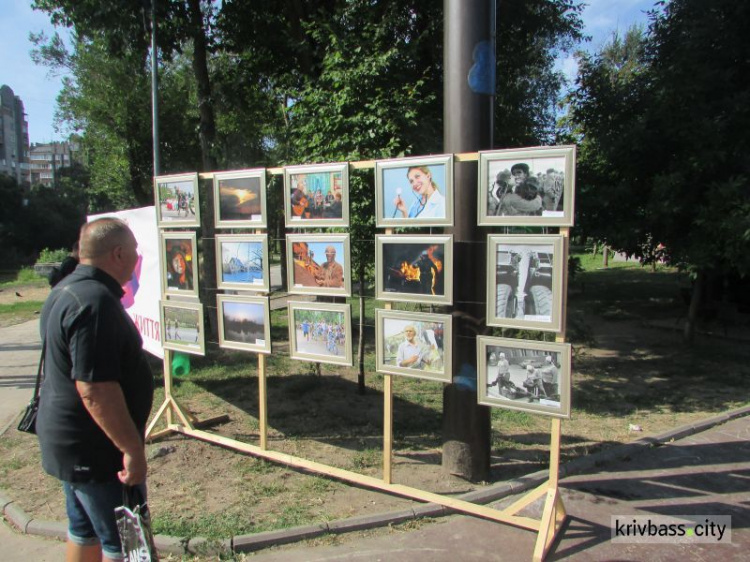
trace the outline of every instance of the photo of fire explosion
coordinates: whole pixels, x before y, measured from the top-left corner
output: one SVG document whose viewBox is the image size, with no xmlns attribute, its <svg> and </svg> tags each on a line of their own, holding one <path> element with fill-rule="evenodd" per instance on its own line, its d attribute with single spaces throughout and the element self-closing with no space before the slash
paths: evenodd
<svg viewBox="0 0 750 562">
<path fill-rule="evenodd" d="M 383 288 L 386 293 L 402 293 L 420 295 L 445 296 L 444 268 L 445 244 L 409 243 L 383 244 Z"/>
</svg>

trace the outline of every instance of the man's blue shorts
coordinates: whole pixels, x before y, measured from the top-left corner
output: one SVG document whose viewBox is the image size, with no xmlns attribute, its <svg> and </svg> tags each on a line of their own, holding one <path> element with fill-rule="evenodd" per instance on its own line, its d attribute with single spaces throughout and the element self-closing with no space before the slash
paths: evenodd
<svg viewBox="0 0 750 562">
<path fill-rule="evenodd" d="M 121 545 L 114 512 L 115 508 L 123 505 L 123 484 L 118 480 L 105 482 L 73 483 L 63 481 L 63 487 L 66 499 L 66 508 L 69 521 L 68 538 L 72 543 L 83 546 L 101 545 L 104 556 L 116 560 L 125 560 L 122 554 Z M 139 487 L 146 499 L 146 485 L 142 483 Z"/>
</svg>

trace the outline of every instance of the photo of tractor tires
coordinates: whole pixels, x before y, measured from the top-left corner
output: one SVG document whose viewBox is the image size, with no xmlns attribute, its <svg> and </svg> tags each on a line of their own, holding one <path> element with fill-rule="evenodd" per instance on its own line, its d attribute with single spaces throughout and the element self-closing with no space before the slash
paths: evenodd
<svg viewBox="0 0 750 562">
<path fill-rule="evenodd" d="M 562 273 L 560 263 L 562 259 L 562 241 L 554 237 L 534 237 L 539 243 L 525 243 L 530 237 L 515 241 L 513 236 L 490 236 L 488 263 L 490 268 L 488 282 L 488 324 L 512 327 L 531 327 L 544 330 L 555 330 L 559 322 Z"/>
</svg>

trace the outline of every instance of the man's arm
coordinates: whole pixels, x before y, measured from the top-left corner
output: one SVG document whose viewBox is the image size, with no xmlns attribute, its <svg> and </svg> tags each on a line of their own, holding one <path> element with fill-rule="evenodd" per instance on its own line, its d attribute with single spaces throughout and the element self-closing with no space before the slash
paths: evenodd
<svg viewBox="0 0 750 562">
<path fill-rule="evenodd" d="M 143 483 L 146 478 L 147 466 L 143 441 L 130 415 L 119 383 L 112 381 L 92 383 L 76 381 L 76 388 L 87 410 L 97 424 L 123 454 L 123 470 L 118 472 L 118 477 L 124 484 L 133 485 Z"/>
</svg>

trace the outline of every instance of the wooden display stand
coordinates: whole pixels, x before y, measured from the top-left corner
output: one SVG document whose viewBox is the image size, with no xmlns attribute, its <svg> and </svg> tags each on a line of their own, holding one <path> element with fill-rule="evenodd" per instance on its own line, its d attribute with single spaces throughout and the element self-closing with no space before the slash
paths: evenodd
<svg viewBox="0 0 750 562">
<path fill-rule="evenodd" d="M 541 562 L 546 556 L 565 522 L 567 515 L 559 489 L 559 473 L 561 434 L 561 419 L 553 418 L 551 424 L 550 457 L 549 478 L 538 487 L 530 491 L 506 508 L 489 515 L 484 506 L 474 506 L 482 509 L 472 510 L 450 505 L 446 502 L 434 501 L 465 512 L 538 532 L 533 557 L 533 562 Z M 393 392 L 392 375 L 384 374 L 384 419 L 383 458 L 383 481 L 387 484 L 392 483 L 392 468 Z M 541 519 L 538 521 L 516 515 L 524 509 L 544 496 L 545 501 Z M 562 261 L 567 265 L 569 246 L 569 228 L 561 228 L 560 232 L 564 238 Z M 561 332 L 557 334 L 556 341 L 565 342 L 565 329 L 566 306 L 563 306 L 563 322 Z M 567 268 L 564 268 L 563 294 L 567 296 Z M 384 308 L 391 309 L 391 303 L 386 303 Z M 391 229 L 387 229 L 385 233 L 391 233 Z"/>
<path fill-rule="evenodd" d="M 226 415 L 200 422 L 182 407 L 172 394 L 171 351 L 165 350 L 164 369 L 165 399 L 147 429 L 147 439 L 154 439 L 173 433 L 179 433 L 258 457 L 342 480 L 384 492 L 420 501 L 435 503 L 456 511 L 530 530 L 538 533 L 532 560 L 539 562 L 544 560 L 567 518 L 559 487 L 559 472 L 561 433 L 561 419 L 552 418 L 551 428 L 549 476 L 546 481 L 502 510 L 398 484 L 392 483 L 393 413 L 393 375 L 384 374 L 383 479 L 364 475 L 267 449 L 267 405 L 266 356 L 258 353 L 259 415 L 259 445 L 253 445 L 203 431 L 199 428 L 229 420 Z M 522 510 L 544 497 L 544 505 L 541 520 L 518 515 Z M 569 228 L 559 228 L 564 238 L 563 263 L 568 264 Z M 559 342 L 565 342 L 565 301 L 563 297 L 563 326 L 555 339 Z M 353 169 L 374 168 L 374 161 L 350 163 Z M 478 160 L 478 153 L 455 155 L 456 161 Z M 161 416 L 166 416 L 166 429 L 153 433 L 154 428 Z M 567 267 L 564 267 L 563 295 L 567 295 Z M 283 174 L 283 168 L 268 169 L 271 174 Z M 213 174 L 201 174 L 201 178 L 211 178 Z M 181 423 L 174 423 L 174 413 Z M 386 303 L 385 308 L 391 308 L 391 303 Z"/>
<path fill-rule="evenodd" d="M 172 352 L 164 349 L 164 380 L 165 398 L 146 430 L 146 440 L 153 440 L 170 434 L 178 430 L 180 426 L 173 423 L 173 414 L 175 414 L 185 427 L 192 429 L 210 426 L 227 422 L 230 417 L 226 414 L 200 421 L 181 405 L 172 394 L 172 379 L 171 366 Z M 162 430 L 154 432 L 155 427 L 163 415 L 168 426 Z"/>
</svg>

